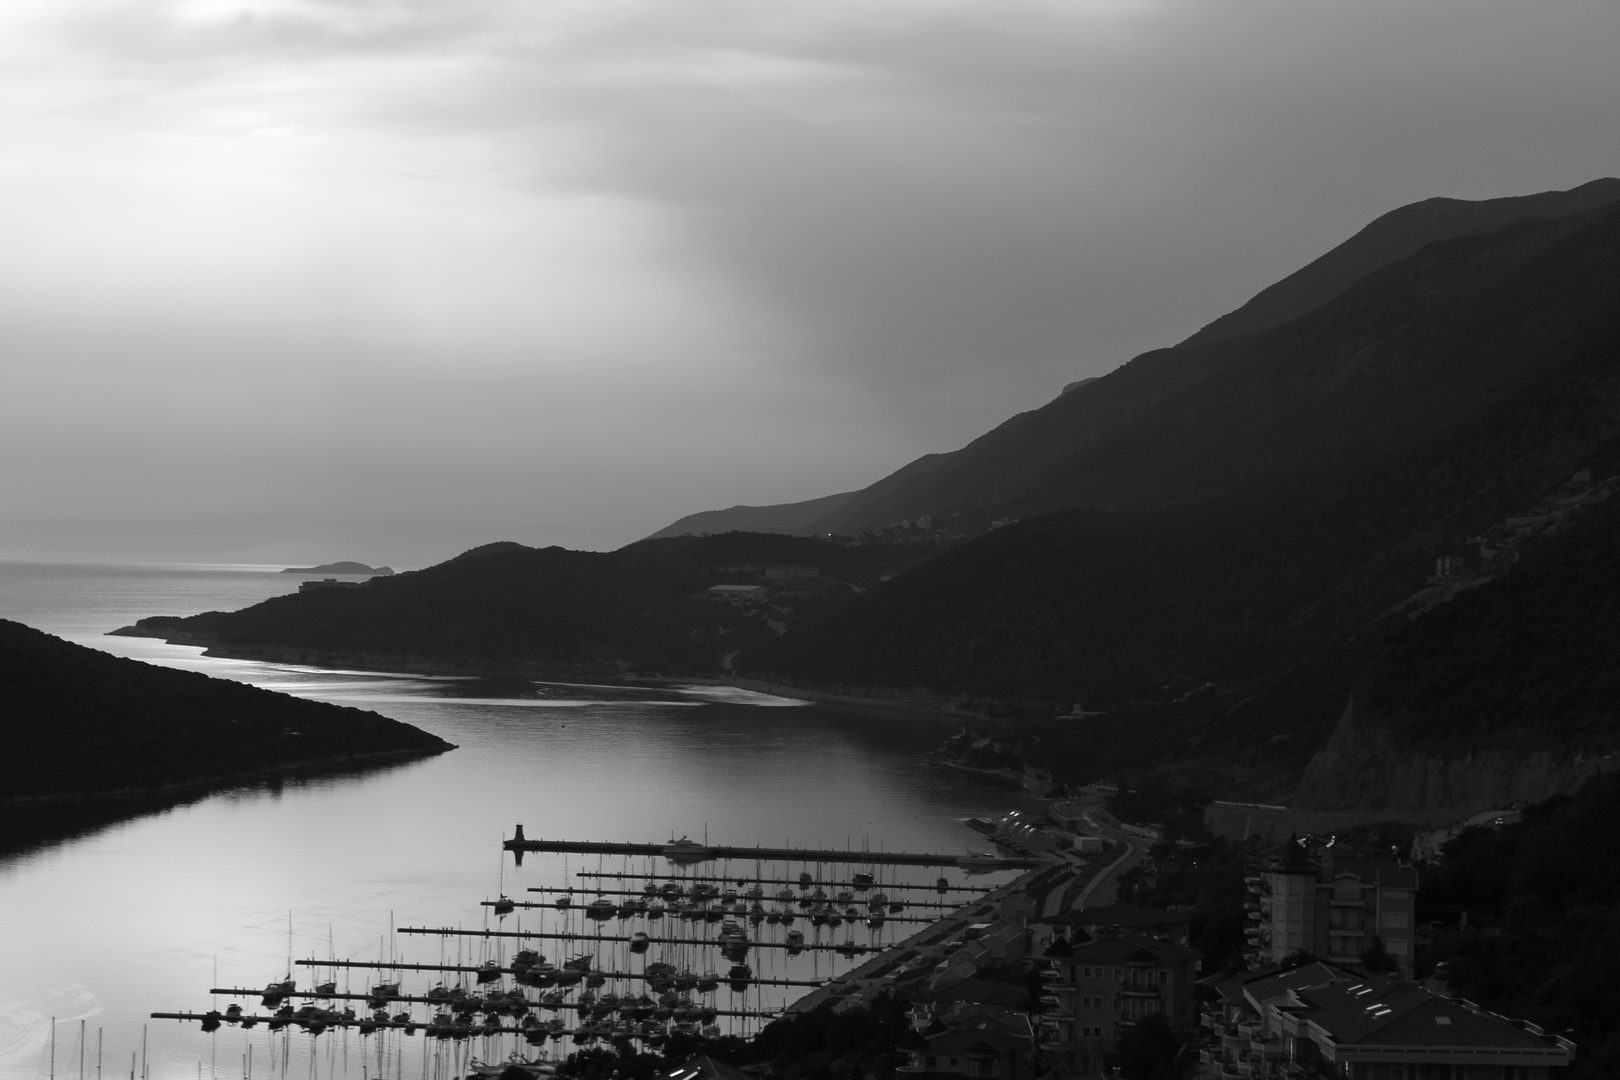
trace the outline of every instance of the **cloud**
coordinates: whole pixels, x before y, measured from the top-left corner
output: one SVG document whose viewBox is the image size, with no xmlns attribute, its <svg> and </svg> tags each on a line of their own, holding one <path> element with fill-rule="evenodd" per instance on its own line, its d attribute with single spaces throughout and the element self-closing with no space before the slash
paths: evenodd
<svg viewBox="0 0 1620 1080">
<path fill-rule="evenodd" d="M 1620 169 L 1607 115 L 1615 87 L 1610 4 L 1199 3 L 1188 0 L 746 3 L 739 0 L 450 3 L 445 0 L 44 0 L 0 8 L 0 350 L 0 447 L 27 465 L 0 479 L 0 554 L 12 528 L 66 542 L 113 521 L 220 522 L 222 546 L 255 532 L 313 545 L 320 536 L 414 535 L 424 551 L 498 532 L 529 541 L 613 546 L 696 508 L 814 496 L 869 482 L 920 453 L 952 448 L 1078 378 L 1185 335 L 1396 205 L 1435 194 L 1484 197 L 1571 185 Z"/>
</svg>

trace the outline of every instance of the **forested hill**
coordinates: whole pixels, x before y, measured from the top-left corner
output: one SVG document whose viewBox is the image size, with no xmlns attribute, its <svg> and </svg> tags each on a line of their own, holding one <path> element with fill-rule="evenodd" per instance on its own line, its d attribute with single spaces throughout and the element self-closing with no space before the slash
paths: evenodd
<svg viewBox="0 0 1620 1080">
<path fill-rule="evenodd" d="M 1594 463 L 1610 475 L 1562 494 L 1567 522 L 1548 522 L 1553 531 L 1499 577 L 1470 588 L 1413 621 L 1398 620 L 1399 629 L 1361 677 L 1330 741 L 1311 761 L 1301 788 L 1303 806 L 1324 810 L 1373 810 L 1462 806 L 1497 807 L 1536 802 L 1570 790 L 1596 773 L 1620 770 L 1620 644 L 1620 489 L 1620 457 L 1613 446 Z M 1571 505 L 1583 493 L 1593 506 Z"/>
<path fill-rule="evenodd" d="M 278 597 L 237 612 L 211 612 L 185 618 L 155 616 L 118 632 L 206 646 L 225 654 L 331 665 L 447 670 L 493 670 L 549 677 L 606 677 L 624 674 L 717 674 L 725 655 L 775 634 L 773 626 L 815 601 L 795 600 L 792 612 L 717 604 L 704 595 L 714 584 L 755 582 L 761 576 L 754 564 L 811 566 L 846 590 L 874 585 L 882 575 L 906 569 L 931 555 L 924 545 L 846 547 L 806 537 L 731 533 L 641 541 L 615 552 L 599 553 L 501 543 L 486 545 L 427 569 L 367 581 L 352 588 L 324 588 Z"/>
<path fill-rule="evenodd" d="M 1437 244 L 1382 270 L 1313 314 L 1262 335 L 1205 346 L 1230 350 L 1192 389 L 1156 405 L 1150 424 L 1096 456 L 1076 483 L 1123 485 L 1121 476 L 1158 492 L 1169 504 L 1053 514 L 1008 526 L 861 596 L 845 613 L 743 653 L 738 663 L 751 674 L 793 681 L 924 688 L 949 696 L 1029 701 L 1031 713 L 1082 703 L 1111 715 L 1087 726 L 1089 769 L 1172 760 L 1275 757 L 1279 778 L 1302 764 L 1341 713 L 1360 664 L 1374 655 L 1377 616 L 1422 586 L 1437 556 L 1467 553 L 1467 538 L 1536 503 L 1620 433 L 1620 214 L 1611 211 Z M 1127 737 L 1147 716 L 1160 725 L 1151 741 Z"/>
<path fill-rule="evenodd" d="M 144 792 L 221 783 L 304 766 L 360 765 L 389 758 L 429 755 L 453 749 L 451 744 L 418 728 L 366 711 L 300 699 L 238 683 L 124 659 L 76 645 L 15 622 L 0 620 L 0 710 L 5 714 L 5 752 L 0 754 L 0 802 Z"/>
</svg>

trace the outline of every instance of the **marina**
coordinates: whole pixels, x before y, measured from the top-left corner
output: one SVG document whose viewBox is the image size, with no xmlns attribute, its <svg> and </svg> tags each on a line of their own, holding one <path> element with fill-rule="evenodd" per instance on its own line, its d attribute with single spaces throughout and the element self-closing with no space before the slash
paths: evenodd
<svg viewBox="0 0 1620 1080">
<path fill-rule="evenodd" d="M 529 1053 L 549 1062 L 597 1042 L 654 1050 L 677 1035 L 709 1040 L 724 1034 L 752 1036 L 760 1024 L 823 999 L 842 979 L 880 974 L 971 924 L 995 893 L 940 877 L 932 882 L 903 880 L 904 867 L 939 868 L 941 856 L 901 851 L 850 851 L 850 859 L 871 868 L 838 881 L 818 882 L 821 864 L 838 862 L 826 850 L 703 845 L 699 856 L 691 843 L 651 844 L 523 839 L 521 825 L 503 852 L 664 860 L 671 869 L 578 871 L 561 884 L 526 885 L 524 890 L 554 897 L 549 902 L 481 899 L 485 926 L 398 926 L 379 945 L 380 959 L 289 959 L 327 980 L 301 990 L 291 976 L 270 980 L 262 990 L 226 985 L 208 990 L 214 997 L 261 999 L 262 1013 L 241 1007 L 159 1011 L 150 1018 L 200 1024 L 205 1033 L 235 1027 L 317 1037 L 327 1032 L 378 1040 L 424 1036 L 422 1070 L 462 1068 L 472 1053 L 484 1060 Z M 440 962 L 406 961 L 387 940 L 438 938 Z M 695 865 L 729 858 L 750 860 L 753 876 L 681 873 Z M 605 933 L 599 925 L 610 920 L 693 928 L 689 933 Z M 582 876 L 601 881 L 644 881 L 641 890 L 579 887 L 568 883 Z M 469 1043 L 466 1053 L 428 1058 L 426 1045 L 448 1041 Z M 576 954 L 553 963 L 531 945 L 559 942 Z M 339 973 L 370 972 L 371 986 L 338 989 Z M 898 924 L 912 928 L 902 955 L 886 930 Z M 958 899 L 892 900 L 889 891 L 950 895 Z M 996 869 L 1044 867 L 1042 861 L 997 859 Z M 377 1060 L 399 1059 L 404 1049 L 377 1043 Z M 430 987 L 405 987 L 407 974 L 439 980 Z M 488 925 L 490 917 L 520 920 L 512 930 Z M 522 927 L 524 913 L 540 918 L 537 928 Z"/>
<path fill-rule="evenodd" d="M 202 655 L 198 649 L 103 633 L 157 611 L 233 610 L 262 599 L 287 579 L 259 571 L 132 570 L 122 576 L 72 569 L 43 579 L 40 614 L 23 621 L 121 655 L 374 711 L 436 733 L 462 749 L 425 762 L 219 793 L 106 826 L 92 825 L 8 861 L 0 878 L 0 906 L 18 926 L 65 921 L 76 929 L 60 941 L 14 936 L 0 945 L 9 992 L 0 995 L 0 1080 L 45 1077 L 53 1028 L 88 1019 L 92 1076 L 102 1034 L 108 1076 L 129 1074 L 165 1080 L 237 1075 L 277 1076 L 291 1047 L 290 1077 L 309 1075 L 311 1045 L 319 1080 L 451 1077 L 454 1046 L 487 1060 L 503 1060 L 521 1037 L 504 1033 L 505 1051 L 485 1053 L 480 1040 L 423 1043 L 397 1029 L 330 1028 L 322 1035 L 226 1025 L 203 1036 L 194 1022 L 149 1018 L 152 1011 L 208 1013 L 207 988 L 259 986 L 296 975 L 306 990 L 318 971 L 295 960 L 384 962 L 384 969 L 338 971 L 336 989 L 362 993 L 383 979 L 420 998 L 437 983 L 475 985 L 477 966 L 523 949 L 591 953 L 599 970 L 633 975 L 662 960 L 703 975 L 716 950 L 656 944 L 639 957 L 626 944 L 451 940 L 391 933 L 390 925 L 594 931 L 576 906 L 571 916 L 519 908 L 499 923 L 485 899 L 553 900 L 526 888 L 593 885 L 579 873 L 724 878 L 796 879 L 806 870 L 834 895 L 868 866 L 712 862 L 680 867 L 663 858 L 534 853 L 518 869 L 500 843 L 518 820 L 546 836 L 668 842 L 668 826 L 729 844 L 835 848 L 951 853 L 982 844 L 961 819 L 1005 812 L 1008 794 L 971 777 L 930 768 L 925 756 L 960 726 L 957 720 L 818 704 L 789 704 L 731 691 L 718 700 L 705 689 L 540 685 L 538 697 L 476 680 L 315 669 Z M 848 960 L 832 950 L 750 949 L 755 980 L 743 998 L 720 986 L 714 1007 L 779 1009 L 879 954 Z M 896 899 L 940 902 L 977 895 L 1012 872 L 971 879 L 961 867 L 879 867 L 877 889 Z M 764 1020 L 718 1016 L 724 1034 L 757 1032 Z M 97 606 L 58 618 L 63 598 L 81 596 Z M 109 879 L 129 883 L 111 908 L 100 895 Z M 647 980 L 626 978 L 602 988 L 639 994 Z M 389 1008 L 427 1020 L 432 1006 L 418 1002 Z M 890 942 L 919 927 L 890 923 L 878 941 Z M 781 942 L 790 927 L 768 925 L 752 937 Z M 795 927 L 814 943 L 813 929 L 795 906 Z M 573 1042 L 548 1042 L 544 1052 L 565 1057 Z M 837 945 L 851 935 L 847 925 L 819 939 Z"/>
</svg>

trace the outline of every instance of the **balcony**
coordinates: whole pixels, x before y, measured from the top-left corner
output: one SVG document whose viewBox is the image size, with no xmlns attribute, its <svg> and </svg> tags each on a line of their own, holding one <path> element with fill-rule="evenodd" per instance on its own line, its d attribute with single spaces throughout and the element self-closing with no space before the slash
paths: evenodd
<svg viewBox="0 0 1620 1080">
<path fill-rule="evenodd" d="M 1250 1040 L 1249 1049 L 1251 1059 L 1258 1060 L 1274 1061 L 1280 1059 L 1285 1053 L 1283 1042 L 1278 1036 L 1268 1033 L 1261 1033 Z"/>
</svg>

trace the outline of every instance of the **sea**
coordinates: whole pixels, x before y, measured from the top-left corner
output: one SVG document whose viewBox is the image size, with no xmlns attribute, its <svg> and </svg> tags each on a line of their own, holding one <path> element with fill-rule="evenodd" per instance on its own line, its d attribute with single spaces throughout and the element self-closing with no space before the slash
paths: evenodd
<svg viewBox="0 0 1620 1080">
<path fill-rule="evenodd" d="M 620 945 L 517 937 L 521 933 L 591 933 L 578 909 L 599 891 L 692 876 L 845 878 L 849 867 L 735 863 L 679 867 L 659 857 L 527 855 L 520 866 L 500 845 L 521 822 L 528 837 L 661 843 L 683 835 L 719 844 L 960 853 L 981 845 L 963 822 L 1020 805 L 1020 793 L 930 763 L 925 755 L 960 726 L 947 718 L 807 703 L 725 687 L 539 684 L 291 666 L 204 656 L 200 649 L 107 634 L 142 617 L 238 609 L 296 589 L 301 578 L 263 565 L 67 565 L 0 563 L 0 616 L 112 654 L 377 712 L 435 733 L 460 747 L 435 758 L 361 772 L 268 781 L 183 800 L 49 812 L 25 848 L 0 855 L 0 1080 L 58 1077 L 280 1077 L 462 1077 L 475 1057 L 489 1062 L 536 1052 L 510 1037 L 446 1042 L 394 1033 L 217 1030 L 150 1014 L 222 1010 L 233 1001 L 262 1014 L 257 999 L 212 993 L 294 978 L 302 989 L 330 978 L 342 992 L 365 993 L 383 970 L 300 965 L 299 961 L 468 966 L 536 947 L 554 962 L 590 953 L 601 970 L 632 971 L 659 959 L 696 971 L 729 965 L 703 946 L 659 945 L 637 957 Z M 757 948 L 748 958 L 757 977 L 813 982 L 859 962 L 828 952 Z M 879 869 L 878 887 L 918 901 L 939 901 L 938 893 L 899 886 L 933 884 L 942 872 L 951 888 L 996 885 L 1008 875 L 968 876 L 959 870 Z M 808 988 L 753 986 L 736 995 L 724 986 L 701 1000 L 728 1011 L 776 1011 Z M 794 924 L 812 941 L 879 947 L 917 927 L 813 929 L 803 916 Z M 608 934 L 713 935 L 714 925 L 612 921 L 598 929 Z M 406 992 L 419 994 L 472 976 L 440 971 L 403 973 Z M 762 1020 L 722 1016 L 714 1021 L 727 1033 L 750 1035 Z M 532 904 L 497 919 L 488 903 L 503 895 Z M 556 909 L 553 888 L 577 889 L 569 912 Z M 767 923 L 751 932 L 760 941 L 781 939 L 784 928 Z M 545 1047 L 554 1056 L 574 1048 L 567 1039 Z"/>
</svg>

